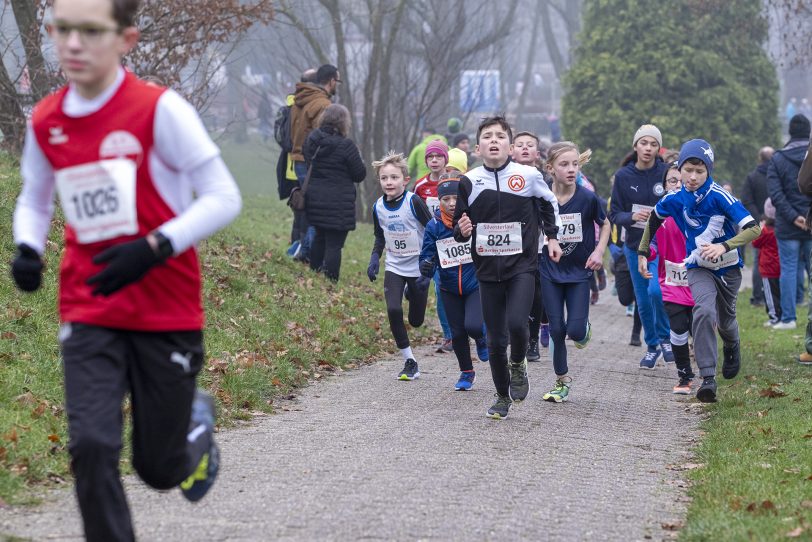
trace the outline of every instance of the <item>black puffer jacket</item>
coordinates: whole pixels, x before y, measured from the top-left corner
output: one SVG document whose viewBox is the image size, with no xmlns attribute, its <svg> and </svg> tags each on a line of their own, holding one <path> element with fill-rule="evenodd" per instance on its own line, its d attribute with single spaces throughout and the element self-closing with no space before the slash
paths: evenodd
<svg viewBox="0 0 812 542">
<path fill-rule="evenodd" d="M 330 127 L 314 129 L 308 136 L 303 148 L 303 152 L 307 165 L 314 163 L 306 195 L 306 213 L 310 225 L 325 229 L 344 231 L 354 230 L 356 226 L 356 189 L 355 184 L 363 181 L 366 175 L 366 167 L 355 144 L 349 139 L 342 136 Z"/>
<path fill-rule="evenodd" d="M 800 192 L 797 181 L 800 168 L 809 145 L 809 140 L 791 140 L 783 149 L 775 152 L 768 167 L 767 176 L 767 187 L 772 203 L 776 207 L 775 228 L 775 237 L 780 240 L 810 240 L 810 234 L 808 230 L 802 229 L 793 223 L 797 217 L 805 217 L 810 208 L 811 198 Z"/>
</svg>

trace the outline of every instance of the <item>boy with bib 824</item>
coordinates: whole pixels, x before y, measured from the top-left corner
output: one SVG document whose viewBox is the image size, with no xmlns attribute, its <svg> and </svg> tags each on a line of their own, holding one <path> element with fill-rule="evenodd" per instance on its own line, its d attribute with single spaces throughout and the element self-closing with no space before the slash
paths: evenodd
<svg viewBox="0 0 812 542">
<path fill-rule="evenodd" d="M 529 391 L 526 356 L 529 334 L 527 325 L 534 293 L 536 268 L 538 263 L 539 215 L 549 244 L 550 257 L 557 262 L 561 254 L 557 239 L 559 221 L 557 200 L 536 168 L 519 164 L 510 159 L 513 138 L 510 126 L 503 117 L 491 117 L 482 121 L 477 130 L 477 149 L 485 164 L 461 176 L 454 220 L 454 237 L 458 242 L 472 242 L 472 257 L 480 287 L 483 316 L 487 331 L 491 370 L 496 390 L 496 401 L 486 414 L 495 420 L 507 417 L 511 404 L 525 399 Z M 507 356 L 508 340 L 511 347 L 510 365 Z"/>
<path fill-rule="evenodd" d="M 431 219 L 428 207 L 422 199 L 406 189 L 409 179 L 407 162 L 402 154 L 390 152 L 380 160 L 372 163 L 384 194 L 373 205 L 372 213 L 375 235 L 375 240 L 367 272 L 370 281 L 375 281 L 380 270 L 380 258 L 386 249 L 384 285 L 384 291 L 390 328 L 397 345 L 404 359 L 404 367 L 398 376 L 399 380 L 412 381 L 420 376 L 418 365 L 411 348 L 407 331 L 403 319 L 402 299 L 405 292 L 409 301 L 408 321 L 414 327 L 422 326 L 425 317 L 428 289 L 431 278 L 421 277 L 418 261 L 422 245 L 425 226 Z"/>
<path fill-rule="evenodd" d="M 694 139 L 684 143 L 679 153 L 678 166 L 683 186 L 680 190 L 665 195 L 656 205 L 649 218 L 638 249 L 638 268 L 641 273 L 646 270 L 650 239 L 667 217 L 672 217 L 686 237 L 686 263 L 688 284 L 695 303 L 692 328 L 696 362 L 703 380 L 695 396 L 702 402 L 715 402 L 717 393 L 716 375 L 717 355 L 716 329 L 723 340 L 723 376 L 728 379 L 734 378 L 740 370 L 740 340 L 738 323 L 736 319 L 736 300 L 741 281 L 742 258 L 737 249 L 757 238 L 761 231 L 760 226 L 739 201 L 712 180 L 714 153 L 709 143 L 701 139 Z"/>
<path fill-rule="evenodd" d="M 86 539 L 93 541 L 129 541 L 135 538 L 118 468 L 123 429 L 122 402 L 129 393 L 132 404 L 132 464 L 147 485 L 163 490 L 179 486 L 188 500 L 199 501 L 211 486 L 218 471 L 219 453 L 214 441 L 214 404 L 212 398 L 196 388 L 196 377 L 203 364 L 201 277 L 195 245 L 234 219 L 242 206 L 239 191 L 194 108 L 174 92 L 140 80 L 121 66 L 121 58 L 136 45 L 139 33 L 134 25 L 138 0 L 55 0 L 48 29 L 69 84 L 39 102 L 34 109 L 21 162 L 23 186 L 14 215 L 14 239 L 19 249 L 11 270 L 19 288 L 28 292 L 39 288 L 55 190 L 65 215 L 65 248 L 59 278 L 60 343 L 63 361 L 71 463 Z"/>
</svg>

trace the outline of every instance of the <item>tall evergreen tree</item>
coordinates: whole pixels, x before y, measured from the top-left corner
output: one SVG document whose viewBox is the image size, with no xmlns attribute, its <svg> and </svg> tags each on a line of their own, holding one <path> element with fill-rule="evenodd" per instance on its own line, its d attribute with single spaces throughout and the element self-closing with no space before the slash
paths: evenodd
<svg viewBox="0 0 812 542">
<path fill-rule="evenodd" d="M 587 0 L 576 61 L 565 79 L 566 92 L 562 103 L 562 122 L 565 136 L 594 151 L 587 173 L 596 178 L 603 194 L 609 192 L 608 184 L 603 184 L 616 170 L 622 157 L 630 151 L 634 132 L 643 123 L 655 123 L 662 131 L 665 147 L 678 149 L 685 140 L 697 137 L 705 138 L 714 146 L 716 158 L 714 173 L 717 181 L 738 184 L 755 165 L 758 147 L 779 144 L 778 85 L 775 69 L 762 46 L 767 38 L 768 24 L 763 14 L 761 0 L 676 0 L 657 4 L 641 0 Z"/>
</svg>

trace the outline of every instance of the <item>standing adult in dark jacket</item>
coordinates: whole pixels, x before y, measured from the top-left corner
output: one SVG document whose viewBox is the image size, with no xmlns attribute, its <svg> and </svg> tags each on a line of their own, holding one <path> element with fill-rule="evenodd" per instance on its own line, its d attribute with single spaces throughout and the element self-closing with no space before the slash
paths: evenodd
<svg viewBox="0 0 812 542">
<path fill-rule="evenodd" d="M 640 126 L 633 138 L 633 153 L 629 159 L 616 173 L 612 192 L 609 217 L 611 222 L 625 230 L 624 252 L 627 262 L 636 262 L 638 248 L 646 223 L 653 208 L 665 192 L 662 181 L 668 167 L 658 155 L 662 142 L 662 137 L 658 127 L 649 124 Z M 640 362 L 640 368 L 653 369 L 661 352 L 666 362 L 673 362 L 675 358 L 671 349 L 669 320 L 665 311 L 658 279 L 657 258 L 649 264 L 652 279 L 645 279 L 634 265 L 628 265 L 634 289 L 636 302 L 643 328 L 647 352 Z"/>
<path fill-rule="evenodd" d="M 812 235 L 807 228 L 805 217 L 810 207 L 811 198 L 801 193 L 797 184 L 800 168 L 809 146 L 810 122 L 805 116 L 799 114 L 792 117 L 789 126 L 790 139 L 783 149 L 776 151 L 768 167 L 767 175 L 769 196 L 776 209 L 775 232 L 778 244 L 781 273 L 780 281 L 782 318 L 780 322 L 773 327 L 777 329 L 796 329 L 796 304 L 803 288 L 804 275 L 809 272 L 810 256 L 812 249 Z"/>
<path fill-rule="evenodd" d="M 772 147 L 767 146 L 760 149 L 758 155 L 759 163 L 757 167 L 748 174 L 742 187 L 740 200 L 756 221 L 761 221 L 764 209 L 764 204 L 769 195 L 767 189 L 767 169 L 774 152 Z M 752 278 L 753 283 L 752 288 L 753 293 L 750 300 L 751 304 L 759 305 L 764 303 L 763 285 L 759 270 L 759 249 L 753 248 L 754 256 Z"/>
<path fill-rule="evenodd" d="M 332 104 L 326 108 L 322 114 L 317 128 L 310 133 L 303 146 L 303 155 L 308 166 L 312 166 L 311 174 L 305 197 L 308 224 L 316 229 L 310 255 L 310 268 L 316 271 L 322 271 L 332 281 L 338 281 L 343 246 L 349 231 L 354 230 L 356 226 L 355 212 L 356 190 L 355 184 L 360 183 L 365 178 L 366 168 L 356 144 L 347 137 L 350 130 L 350 116 L 347 108 L 339 104 Z"/>
</svg>

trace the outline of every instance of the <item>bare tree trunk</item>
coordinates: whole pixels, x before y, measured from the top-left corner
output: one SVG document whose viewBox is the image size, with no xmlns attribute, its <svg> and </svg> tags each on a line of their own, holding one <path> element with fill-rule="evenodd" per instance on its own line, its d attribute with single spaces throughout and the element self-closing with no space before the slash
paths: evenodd
<svg viewBox="0 0 812 542">
<path fill-rule="evenodd" d="M 21 152 L 24 135 L 25 118 L 16 90 L 12 81 L 4 64 L 0 61 L 0 131 L 3 135 L 2 147 L 14 154 Z"/>
<path fill-rule="evenodd" d="M 529 89 L 534 67 L 537 44 L 539 20 L 541 15 L 541 10 L 535 10 L 532 24 L 531 25 L 531 35 L 525 68 L 525 70 L 522 81 L 522 90 L 519 97 L 516 112 L 517 118 L 522 118 L 524 112 L 526 99 Z"/>
<path fill-rule="evenodd" d="M 552 29 L 550 6 L 550 0 L 543 0 L 541 3 L 541 19 L 544 37 L 548 52 L 557 78 L 560 80 L 568 67 L 564 60 Z"/>
<path fill-rule="evenodd" d="M 38 3 L 31 0 L 10 0 L 26 56 L 26 63 L 31 84 L 31 91 L 32 97 L 35 102 L 39 100 L 50 92 L 52 84 L 42 53 L 40 23 L 37 16 Z"/>
</svg>

